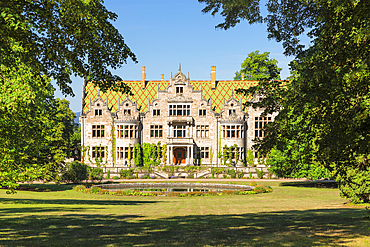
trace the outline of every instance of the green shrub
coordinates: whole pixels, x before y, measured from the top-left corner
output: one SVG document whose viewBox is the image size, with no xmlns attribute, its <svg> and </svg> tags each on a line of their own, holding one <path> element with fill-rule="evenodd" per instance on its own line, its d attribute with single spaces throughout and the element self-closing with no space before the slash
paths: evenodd
<svg viewBox="0 0 370 247">
<path fill-rule="evenodd" d="M 133 174 L 134 170 L 133 169 L 129 169 L 125 170 L 124 169 L 120 171 L 120 178 L 123 179 L 130 179 L 134 177 Z"/>
<path fill-rule="evenodd" d="M 253 180 L 250 184 L 250 186 L 256 186 L 258 184 L 254 181 Z"/>
<path fill-rule="evenodd" d="M 88 167 L 86 164 L 78 162 L 79 161 L 74 161 L 69 164 L 69 165 L 66 172 L 62 175 L 62 179 L 63 181 L 67 181 L 75 183 L 78 183 L 84 180 L 88 179 Z"/>
<path fill-rule="evenodd" d="M 111 170 L 107 169 L 106 174 L 106 179 L 110 179 L 110 171 Z"/>
<path fill-rule="evenodd" d="M 244 173 L 242 172 L 241 172 L 237 174 L 237 177 L 240 179 L 244 177 Z"/>
<path fill-rule="evenodd" d="M 230 175 L 231 178 L 236 178 L 236 173 L 234 169 L 230 169 L 226 170 L 227 174 Z"/>
<path fill-rule="evenodd" d="M 74 186 L 73 189 L 73 190 L 83 192 L 85 192 L 87 188 L 85 187 L 87 186 L 81 185 L 76 185 L 78 186 Z"/>
<path fill-rule="evenodd" d="M 91 181 L 96 181 L 94 180 L 101 181 L 103 178 L 103 169 L 98 167 L 93 167 L 95 168 L 88 167 L 88 176 Z"/>
<path fill-rule="evenodd" d="M 112 179 L 121 179 L 117 176 L 113 176 Z"/>
<path fill-rule="evenodd" d="M 99 187 L 92 187 L 91 189 L 91 193 L 100 193 L 98 192 L 102 189 Z"/>
<path fill-rule="evenodd" d="M 257 192 L 253 191 L 238 191 L 238 195 L 246 195 L 257 194 Z"/>
<path fill-rule="evenodd" d="M 254 191 L 258 193 L 265 193 L 270 192 L 272 191 L 271 187 L 266 187 L 261 185 L 257 185 L 256 187 L 255 185 Z"/>
<path fill-rule="evenodd" d="M 210 191 L 208 192 L 204 195 L 209 196 L 216 196 L 220 194 L 214 191 Z"/>
<path fill-rule="evenodd" d="M 222 191 L 222 194 L 225 195 L 237 195 L 238 193 L 238 191 L 233 191 L 229 190 L 231 191 Z"/>
<path fill-rule="evenodd" d="M 149 179 L 150 177 L 148 173 L 143 174 L 145 175 L 140 176 L 140 179 Z"/>
<path fill-rule="evenodd" d="M 183 195 L 190 197 L 193 196 L 204 196 L 204 193 L 199 191 L 194 191 L 196 192 L 188 192 Z"/>
<path fill-rule="evenodd" d="M 258 178 L 263 179 L 263 178 L 265 174 L 265 173 L 261 167 L 261 170 L 256 169 L 257 174 Z"/>
<path fill-rule="evenodd" d="M 337 179 L 339 182 L 340 195 L 347 198 L 351 199 L 351 202 L 356 203 L 370 203 L 370 166 L 360 164 L 356 169 L 348 167 L 345 174 L 342 174 L 337 177 Z"/>
</svg>

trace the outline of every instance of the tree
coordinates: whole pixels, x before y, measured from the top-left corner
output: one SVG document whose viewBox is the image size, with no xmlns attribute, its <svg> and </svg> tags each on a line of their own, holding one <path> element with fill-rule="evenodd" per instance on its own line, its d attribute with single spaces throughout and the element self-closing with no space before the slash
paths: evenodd
<svg viewBox="0 0 370 247">
<path fill-rule="evenodd" d="M 115 69 L 121 66 L 130 58 L 136 63 L 136 57 L 124 42 L 123 38 L 110 22 L 116 20 L 117 14 L 107 11 L 100 0 L 44 0 L 40 1 L 26 0 L 2 0 L 0 4 L 0 89 L 2 93 L 0 97 L 0 141 L 1 145 L 0 152 L 0 185 L 13 189 L 17 187 L 17 182 L 30 181 L 37 179 L 54 180 L 58 181 L 65 157 L 71 150 L 71 134 L 74 128 L 73 123 L 74 113 L 69 110 L 67 101 L 55 99 L 53 95 L 54 90 L 50 83 L 51 79 L 55 80 L 62 92 L 66 95 L 74 95 L 70 85 L 71 81 L 70 75 L 80 76 L 90 80 L 104 92 L 109 89 L 129 93 L 131 89 L 125 84 L 115 82 L 119 77 L 113 75 L 107 68 Z"/>
<path fill-rule="evenodd" d="M 101 0 L 44 0 L 40 1 L 26 0 L 3 0 L 0 4 L 0 44 L 1 57 L 0 64 L 8 68 L 14 67 L 19 61 L 25 65 L 33 69 L 33 74 L 46 76 L 54 79 L 64 95 L 74 95 L 70 86 L 71 82 L 70 75 L 85 77 L 90 80 L 103 91 L 110 89 L 129 94 L 130 89 L 127 85 L 122 83 L 118 84 L 114 81 L 122 80 L 117 76 L 113 75 L 108 68 L 116 69 L 122 66 L 130 58 L 136 63 L 136 57 L 125 43 L 123 37 L 111 23 L 117 19 L 117 15 L 104 7 Z M 26 53 L 15 52 L 13 48 L 14 43 L 25 49 Z"/>
<path fill-rule="evenodd" d="M 2 103 L 0 107 L 1 118 L 0 121 L 0 144 L 1 142 L 0 154 L 2 158 L 0 161 L 0 186 L 8 188 L 12 190 L 18 186 L 17 182 L 32 181 L 36 179 L 41 179 L 59 181 L 60 177 L 59 175 L 63 170 L 63 162 L 67 156 L 71 136 L 75 127 L 73 122 L 75 115 L 69 108 L 69 102 L 66 100 L 55 99 L 53 95 L 54 91 L 49 79 L 44 76 L 37 76 L 32 73 L 32 69 L 19 62 L 15 68 L 8 68 L 1 65 L 0 70 L 4 76 L 0 78 L 0 86 L 3 93 L 0 97 Z M 20 48 L 15 46 L 14 49 Z"/>
<path fill-rule="evenodd" d="M 359 157 L 367 157 L 370 153 L 370 98 L 370 58 L 369 19 L 370 3 L 366 1 L 284 1 L 278 2 L 271 0 L 266 3 L 268 14 L 264 19 L 260 14 L 258 1 L 249 2 L 241 1 L 236 3 L 222 0 L 198 0 L 208 4 L 203 12 L 210 12 L 214 15 L 221 9 L 226 21 L 218 26 L 226 29 L 245 19 L 252 23 L 267 22 L 269 37 L 283 43 L 286 55 L 296 55 L 295 60 L 290 63 L 294 75 L 291 81 L 282 82 L 267 80 L 260 80 L 259 85 L 248 90 L 237 91 L 248 95 L 257 93 L 265 96 L 262 102 L 249 102 L 253 107 L 266 107 L 265 114 L 280 112 L 273 123 L 267 125 L 265 131 L 269 134 L 262 140 L 258 140 L 257 150 L 267 153 L 273 148 L 284 152 L 288 158 L 286 163 L 299 169 L 306 164 L 319 164 L 335 174 L 340 182 L 343 195 L 352 198 L 355 202 L 359 197 L 363 201 L 367 201 L 369 196 L 367 192 L 359 189 L 360 185 L 356 176 L 347 174 L 360 174 L 368 177 L 368 158 L 359 159 Z M 311 47 L 305 50 L 299 39 L 306 32 L 311 39 Z M 354 197 L 352 193 L 343 192 L 347 187 L 364 194 Z M 279 72 L 270 66 L 270 79 Z M 354 169 L 354 173 L 348 171 Z"/>
<path fill-rule="evenodd" d="M 236 72 L 235 73 L 234 80 L 258 80 L 270 78 L 269 73 L 269 67 L 271 66 L 275 68 L 279 73 L 282 69 L 277 67 L 278 61 L 274 59 L 269 59 L 269 52 L 265 52 L 261 55 L 257 49 L 256 51 L 249 53 L 247 57 L 241 65 L 241 70 Z M 278 74 L 272 79 L 276 80 L 280 80 L 280 76 Z M 244 79 L 243 79 L 242 74 L 244 74 Z"/>
</svg>

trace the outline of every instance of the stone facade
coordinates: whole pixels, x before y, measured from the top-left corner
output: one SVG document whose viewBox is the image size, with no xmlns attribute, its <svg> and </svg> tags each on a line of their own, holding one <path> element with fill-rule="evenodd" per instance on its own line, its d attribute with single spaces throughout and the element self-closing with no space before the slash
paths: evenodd
<svg viewBox="0 0 370 247">
<path fill-rule="evenodd" d="M 202 82 L 197 90 L 193 82 L 179 70 L 167 83 L 165 88 L 160 89 L 160 83 L 163 83 L 163 78 L 157 85 L 156 95 L 152 99 L 148 98 L 144 111 L 142 102 L 139 106 L 136 95 L 132 97 L 112 94 L 104 99 L 98 90 L 95 98 L 91 98 L 92 93 L 87 94 L 85 84 L 82 111 L 80 118 L 82 140 L 82 144 L 86 149 L 84 162 L 94 167 L 94 157 L 101 157 L 108 167 L 115 168 L 117 173 L 120 168 L 128 166 L 128 161 L 127 157 L 129 144 L 132 152 L 134 146 L 138 143 L 155 143 L 167 144 L 167 165 L 196 165 L 200 163 L 207 165 L 219 166 L 218 152 L 223 151 L 223 147 L 236 145 L 239 150 L 239 161 L 235 166 L 241 166 L 247 150 L 252 148 L 254 137 L 264 137 L 261 129 L 265 122 L 272 121 L 274 116 L 270 116 L 263 119 L 259 117 L 263 109 L 245 108 L 242 103 L 243 98 L 234 95 L 233 88 L 227 93 L 228 99 L 223 98 L 222 102 L 215 103 L 210 96 L 206 99 L 205 94 L 210 95 L 209 92 L 203 90 L 202 85 L 210 85 L 209 90 L 216 90 L 218 86 L 223 85 L 215 80 L 215 66 L 212 66 L 211 75 L 211 81 Z M 143 91 L 146 84 L 145 66 L 143 67 L 143 78 L 141 85 Z M 241 85 L 239 81 L 230 81 L 230 85 Z M 250 86 L 251 82 L 246 81 L 242 86 Z M 110 102 L 118 97 L 117 105 Z"/>
</svg>

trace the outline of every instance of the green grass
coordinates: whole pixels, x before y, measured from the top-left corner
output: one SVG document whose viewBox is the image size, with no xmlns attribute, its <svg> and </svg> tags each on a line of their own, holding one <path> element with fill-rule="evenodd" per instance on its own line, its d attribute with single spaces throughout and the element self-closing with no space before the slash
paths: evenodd
<svg viewBox="0 0 370 247">
<path fill-rule="evenodd" d="M 364 219 L 366 212 L 364 207 L 350 207 L 345 205 L 346 200 L 339 197 L 339 189 L 313 188 L 294 186 L 279 186 L 279 182 L 265 181 L 258 183 L 273 186 L 273 193 L 240 196 L 196 197 L 185 198 L 173 197 L 123 197 L 119 196 L 87 194 L 70 190 L 71 185 L 40 185 L 45 189 L 49 188 L 51 192 L 18 191 L 16 195 L 7 195 L 4 190 L 0 190 L 0 246 L 200 246 L 336 246 L 340 245 L 351 246 L 370 246 L 370 221 Z M 245 181 L 236 183 L 250 183 Z"/>
</svg>

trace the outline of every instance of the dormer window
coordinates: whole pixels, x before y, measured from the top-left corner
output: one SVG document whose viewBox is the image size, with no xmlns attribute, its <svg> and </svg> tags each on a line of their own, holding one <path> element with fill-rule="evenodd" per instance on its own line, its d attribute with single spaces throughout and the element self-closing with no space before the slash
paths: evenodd
<svg viewBox="0 0 370 247">
<path fill-rule="evenodd" d="M 102 114 L 102 109 L 95 109 L 95 116 L 101 116 Z"/>
<path fill-rule="evenodd" d="M 123 113 L 125 114 L 123 115 L 131 115 L 131 110 L 129 109 L 124 109 Z"/>
<path fill-rule="evenodd" d="M 200 109 L 199 112 L 199 116 L 206 116 L 206 109 Z"/>
<path fill-rule="evenodd" d="M 176 87 L 176 94 L 182 94 L 183 92 L 183 87 Z"/>
<path fill-rule="evenodd" d="M 160 109 L 154 109 L 153 112 L 153 116 L 160 116 Z"/>
<path fill-rule="evenodd" d="M 230 109 L 228 110 L 229 114 L 228 113 L 229 117 L 231 115 L 235 115 L 236 114 L 236 110 L 234 109 Z"/>
</svg>

